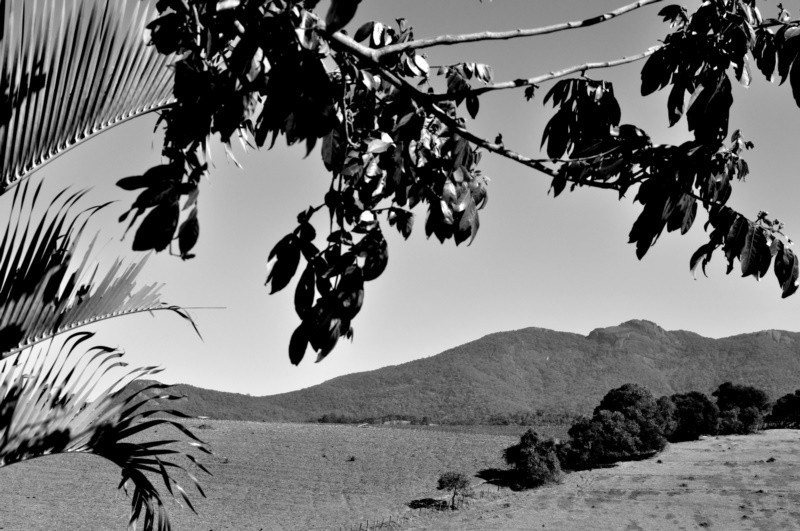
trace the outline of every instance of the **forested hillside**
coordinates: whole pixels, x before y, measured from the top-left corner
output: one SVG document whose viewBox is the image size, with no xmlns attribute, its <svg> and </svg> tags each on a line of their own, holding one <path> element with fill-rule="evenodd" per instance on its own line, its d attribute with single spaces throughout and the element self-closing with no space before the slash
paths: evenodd
<svg viewBox="0 0 800 531">
<path fill-rule="evenodd" d="M 656 396 L 694 390 L 710 393 L 722 382 L 729 381 L 750 384 L 766 390 L 773 399 L 800 387 L 800 334 L 773 330 L 718 339 L 706 338 L 692 332 L 664 330 L 652 322 L 635 320 L 613 327 L 596 329 L 587 336 L 536 328 L 496 333 L 446 351 L 436 356 L 373 371 L 343 376 L 304 390 L 264 397 L 253 397 L 180 385 L 176 390 L 188 396 L 179 406 L 189 414 L 232 419 L 309 421 L 331 414 L 361 418 L 391 415 L 426 416 L 436 422 L 468 422 L 500 415 L 539 410 L 551 413 L 588 413 L 608 390 L 628 382 L 644 385 Z"/>
</svg>

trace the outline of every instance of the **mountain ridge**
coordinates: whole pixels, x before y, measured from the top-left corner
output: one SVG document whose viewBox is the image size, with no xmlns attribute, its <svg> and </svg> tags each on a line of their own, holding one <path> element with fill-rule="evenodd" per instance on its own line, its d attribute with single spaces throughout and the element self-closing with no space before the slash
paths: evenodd
<svg viewBox="0 0 800 531">
<path fill-rule="evenodd" d="M 426 416 L 437 421 L 464 422 L 493 415 L 539 410 L 557 414 L 588 414 L 608 390 L 631 381 L 646 386 L 657 396 L 695 390 L 709 393 L 725 381 L 754 385 L 767 391 L 775 399 L 800 387 L 800 333 L 780 330 L 766 330 L 713 339 L 686 330 L 668 331 L 650 321 L 636 319 L 614 326 L 594 329 L 587 335 L 532 327 L 490 334 L 433 356 L 383 368 L 336 377 L 321 384 L 296 391 L 259 397 L 207 390 L 179 383 L 175 389 L 189 397 L 179 406 L 189 414 L 243 420 L 310 421 L 329 413 L 359 418 L 393 415 Z"/>
</svg>

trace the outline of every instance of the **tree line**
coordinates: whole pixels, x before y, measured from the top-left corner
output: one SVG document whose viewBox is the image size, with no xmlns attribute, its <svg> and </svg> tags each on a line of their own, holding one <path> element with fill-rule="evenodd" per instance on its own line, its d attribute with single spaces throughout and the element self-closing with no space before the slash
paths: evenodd
<svg viewBox="0 0 800 531">
<path fill-rule="evenodd" d="M 580 415 L 564 412 L 550 412 L 539 409 L 513 412 L 451 416 L 445 416 L 402 414 L 389 414 L 378 416 L 362 416 L 345 413 L 329 412 L 313 420 L 319 423 L 352 424 L 382 424 L 396 422 L 406 422 L 413 425 L 479 425 L 502 426 L 531 426 L 554 425 L 570 425 L 578 419 Z"/>
<path fill-rule="evenodd" d="M 525 432 L 518 443 L 505 449 L 503 456 L 513 473 L 513 485 L 519 488 L 531 488 L 557 481 L 565 471 L 583 470 L 611 464 L 615 462 L 650 457 L 662 451 L 668 443 L 697 440 L 704 435 L 750 434 L 764 428 L 795 428 L 800 426 L 800 390 L 785 395 L 772 404 L 766 392 L 755 387 L 724 382 L 709 396 L 701 392 L 695 391 L 656 398 L 645 388 L 636 384 L 626 384 L 608 392 L 590 416 L 581 418 L 570 427 L 566 441 L 544 438 L 531 428 Z"/>
</svg>

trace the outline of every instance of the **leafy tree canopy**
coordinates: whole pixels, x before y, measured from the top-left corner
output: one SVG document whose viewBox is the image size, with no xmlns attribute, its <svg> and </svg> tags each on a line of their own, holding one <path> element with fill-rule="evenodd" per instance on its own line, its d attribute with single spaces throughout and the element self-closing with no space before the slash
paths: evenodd
<svg viewBox="0 0 800 531">
<path fill-rule="evenodd" d="M 165 163 L 120 181 L 120 187 L 139 193 L 125 219 L 134 230 L 133 249 L 165 250 L 177 240 L 178 254 L 188 260 L 199 236 L 198 185 L 208 166 L 203 153 L 212 134 L 229 144 L 233 138 L 271 148 L 280 135 L 290 144 L 304 143 L 310 153 L 317 144 L 330 177 L 329 191 L 317 204 L 298 214 L 296 228 L 272 248 L 267 283 L 273 293 L 286 287 L 299 270 L 294 306 L 301 321 L 289 344 L 290 360 L 299 364 L 309 345 L 324 359 L 342 336 L 352 337 L 352 323 L 363 304 L 365 283 L 382 275 L 389 255 L 383 231 L 391 226 L 407 238 L 414 227 L 416 205 L 426 208 L 424 233 L 441 241 L 472 242 L 479 229 L 479 211 L 487 202 L 487 180 L 478 166 L 485 151 L 505 157 L 551 177 L 553 195 L 581 187 L 610 189 L 622 196 L 632 189 L 642 209 L 628 236 L 641 259 L 665 231 L 687 233 L 701 208 L 707 212 L 709 240 L 690 257 L 691 270 L 704 269 L 717 249 L 722 250 L 731 273 L 737 260 L 743 276 L 764 277 L 772 266 L 784 297 L 796 292 L 800 265 L 781 224 L 763 211 L 751 220 L 726 206 L 735 184 L 749 174 L 745 153 L 754 146 L 740 131 L 728 131 L 733 82 L 749 85 L 756 70 L 768 79 L 788 80 L 796 99 L 800 102 L 800 66 L 795 68 L 797 25 L 782 8 L 776 18 L 764 18 L 753 0 L 711 0 L 692 13 L 677 5 L 667 5 L 659 13 L 669 28 L 664 40 L 638 55 L 601 63 L 589 63 L 531 78 L 496 82 L 490 65 L 468 61 L 431 68 L 422 51 L 434 47 L 541 35 L 599 24 L 661 0 L 643 0 L 585 20 L 539 28 L 418 39 L 408 21 L 368 22 L 351 35 L 338 31 L 354 15 L 358 2 L 336 0 L 323 21 L 313 0 L 232 0 L 219 2 L 159 0 L 159 16 L 148 25 L 151 42 L 161 54 L 174 56 L 174 103 L 163 110 Z M 546 158 L 533 158 L 506 148 L 500 134 L 493 141 L 468 128 L 465 117 L 479 114 L 484 94 L 519 87 L 528 101 L 536 98 L 539 85 L 553 81 L 541 100 L 555 109 L 541 136 Z M 645 130 L 623 122 L 612 83 L 587 76 L 587 71 L 642 60 L 641 95 L 667 90 L 669 125 L 685 120 L 694 138 L 680 145 L 654 144 Z M 314 216 L 326 210 L 329 232 L 318 238 Z"/>
</svg>

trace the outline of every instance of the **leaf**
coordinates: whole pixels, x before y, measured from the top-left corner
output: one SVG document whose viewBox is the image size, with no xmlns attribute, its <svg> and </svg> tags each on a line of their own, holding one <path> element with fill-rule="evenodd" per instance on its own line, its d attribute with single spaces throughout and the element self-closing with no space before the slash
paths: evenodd
<svg viewBox="0 0 800 531">
<path fill-rule="evenodd" d="M 354 39 L 358 42 L 362 42 L 369 38 L 372 34 L 373 29 L 375 25 L 375 21 L 371 21 L 361 25 L 354 35 Z"/>
<path fill-rule="evenodd" d="M 296 328 L 291 337 L 289 344 L 289 357 L 292 364 L 296 366 L 302 361 L 309 342 L 306 322 L 304 322 Z"/>
<path fill-rule="evenodd" d="M 456 231 L 454 235 L 455 242 L 458 245 L 469 238 L 468 246 L 475 240 L 479 226 L 479 219 L 477 209 L 475 202 L 470 195 L 467 200 L 465 209 L 462 214 Z"/>
<path fill-rule="evenodd" d="M 792 93 L 797 106 L 800 107 L 800 61 L 795 61 L 791 69 L 790 78 L 790 84 L 792 89 Z"/>
<path fill-rule="evenodd" d="M 661 48 L 654 53 L 648 58 L 643 67 L 641 73 L 641 96 L 647 96 L 665 87 L 669 82 L 672 72 L 666 61 L 666 54 L 668 53 L 666 48 Z"/>
<path fill-rule="evenodd" d="M 324 137 L 321 150 L 321 156 L 327 170 L 336 173 L 341 173 L 344 164 L 346 152 L 346 144 L 344 140 L 344 135 L 339 127 L 335 127 Z"/>
<path fill-rule="evenodd" d="M 674 126 L 679 121 L 683 114 L 684 110 L 684 99 L 685 89 L 683 85 L 676 83 L 670 92 L 667 103 L 669 123 L 670 127 Z"/>
<path fill-rule="evenodd" d="M 199 236 L 199 223 L 197 217 L 197 209 L 194 209 L 186 220 L 182 224 L 179 230 L 179 250 L 182 257 L 186 257 L 198 240 Z"/>
<path fill-rule="evenodd" d="M 794 252 L 785 246 L 783 242 L 779 242 L 778 251 L 775 258 L 774 271 L 782 290 L 782 298 L 789 297 L 797 291 L 798 287 L 798 278 L 800 275 L 800 262 Z"/>
<path fill-rule="evenodd" d="M 299 264 L 300 256 L 301 252 L 299 243 L 297 239 L 292 233 L 280 240 L 269 254 L 269 260 L 276 259 L 267 278 L 266 284 L 271 284 L 271 289 L 270 294 L 274 294 L 286 287 L 294 275 Z"/>
<path fill-rule="evenodd" d="M 723 250 L 728 260 L 728 266 L 727 273 L 731 272 L 733 268 L 733 260 L 741 255 L 749 229 L 750 222 L 741 215 L 737 215 L 725 239 Z"/>
<path fill-rule="evenodd" d="M 116 185 L 124 190 L 131 191 L 136 189 L 148 187 L 151 182 L 146 176 L 142 175 L 137 175 L 123 178 L 117 181 Z"/>
<path fill-rule="evenodd" d="M 765 256 L 767 259 L 766 263 L 768 268 L 771 256 L 769 250 L 765 233 L 762 229 L 754 224 L 748 223 L 748 231 L 744 241 L 744 245 L 740 257 L 742 276 L 744 277 L 752 275 L 758 279 L 765 272 L 763 266 Z"/>
<path fill-rule="evenodd" d="M 8 30 L 0 41 L 0 54 L 3 72 L 0 88 L 0 151 L 3 155 L 0 167 L 0 191 L 26 178 L 48 161 L 59 156 L 72 147 L 107 130 L 125 120 L 158 110 L 174 100 L 172 92 L 173 73 L 166 65 L 171 59 L 158 53 L 142 39 L 144 26 L 157 16 L 151 2 L 88 0 L 50 3 L 30 0 L 3 0 L 0 4 L 0 19 L 9 12 L 13 17 L 0 23 Z"/>
<path fill-rule="evenodd" d="M 395 226 L 402 236 L 407 240 L 413 230 L 414 220 L 414 216 L 413 212 L 404 209 L 393 207 L 388 214 L 390 226 Z"/>
<path fill-rule="evenodd" d="M 300 278 L 297 285 L 294 298 L 295 309 L 297 314 L 301 319 L 305 319 L 313 306 L 315 293 L 315 272 L 312 265 L 308 264 Z"/>
<path fill-rule="evenodd" d="M 478 96 L 473 95 L 466 98 L 466 107 L 469 114 L 474 120 L 477 116 L 479 111 L 480 103 Z"/>
<path fill-rule="evenodd" d="M 153 208 L 141 223 L 136 233 L 132 246 L 133 251 L 141 251 L 154 250 L 158 252 L 162 251 L 168 247 L 172 239 L 178 224 L 180 213 L 179 203 L 175 202 L 170 203 L 161 204 Z"/>
<path fill-rule="evenodd" d="M 369 142 L 367 149 L 367 153 L 374 154 L 378 154 L 386 152 L 393 143 L 384 139 L 374 139 Z"/>
<path fill-rule="evenodd" d="M 385 269 L 388 263 L 388 248 L 387 243 L 380 230 L 373 230 L 363 238 L 357 247 L 357 252 L 361 253 L 365 260 L 362 268 L 364 281 L 370 281 L 379 277 Z"/>
<path fill-rule="evenodd" d="M 757 32 L 757 38 L 756 45 L 753 51 L 753 55 L 756 61 L 756 65 L 768 81 L 772 81 L 773 75 L 777 61 L 775 40 L 773 34 L 765 28 Z"/>
</svg>

